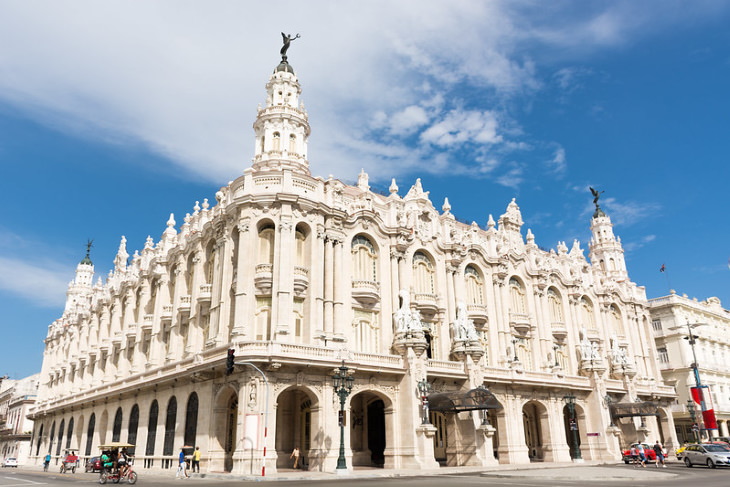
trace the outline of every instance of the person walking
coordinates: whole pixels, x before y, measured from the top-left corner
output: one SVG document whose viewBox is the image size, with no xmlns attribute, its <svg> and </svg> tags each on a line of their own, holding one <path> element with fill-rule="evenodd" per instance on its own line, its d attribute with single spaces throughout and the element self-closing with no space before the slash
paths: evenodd
<svg viewBox="0 0 730 487">
<path fill-rule="evenodd" d="M 180 447 L 179 462 L 178 468 L 176 474 L 176 478 L 184 478 L 186 479 L 190 477 L 187 473 L 187 464 L 185 458 L 185 454 L 184 447 Z"/>
<path fill-rule="evenodd" d="M 294 460 L 293 468 L 297 470 L 299 462 L 300 455 L 300 451 L 298 447 L 299 446 L 295 446 L 290 456 L 290 460 L 292 457 Z"/>
<path fill-rule="evenodd" d="M 662 445 L 659 440 L 655 440 L 657 441 L 653 447 L 656 457 L 655 465 L 657 469 L 661 462 L 662 467 L 666 469 L 664 449 Z"/>
<path fill-rule="evenodd" d="M 192 458 L 192 471 L 193 473 L 197 472 L 198 473 L 200 472 L 199 467 L 200 460 L 201 456 L 201 454 L 200 450 L 198 446 L 196 446 Z"/>
<path fill-rule="evenodd" d="M 642 467 L 646 469 L 646 453 L 644 448 L 642 444 L 638 442 L 637 448 L 637 452 L 639 457 L 639 461 Z"/>
</svg>

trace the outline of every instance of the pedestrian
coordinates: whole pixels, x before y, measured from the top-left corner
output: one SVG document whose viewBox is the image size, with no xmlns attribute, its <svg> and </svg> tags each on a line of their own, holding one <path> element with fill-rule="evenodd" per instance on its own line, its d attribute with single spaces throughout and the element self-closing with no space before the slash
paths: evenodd
<svg viewBox="0 0 730 487">
<path fill-rule="evenodd" d="M 290 456 L 290 460 L 292 457 L 294 460 L 293 468 L 297 470 L 299 462 L 300 455 L 300 451 L 298 447 L 299 446 L 295 446 Z"/>
<path fill-rule="evenodd" d="M 663 447 L 659 440 L 655 440 L 657 441 L 653 447 L 656 457 L 655 465 L 657 469 L 661 462 L 662 467 L 666 469 L 664 448 Z"/>
<path fill-rule="evenodd" d="M 638 452 L 635 444 L 632 444 L 630 448 L 630 452 L 631 462 L 634 467 L 638 467 Z"/>
<path fill-rule="evenodd" d="M 646 453 L 642 443 L 638 443 L 637 448 L 637 452 L 639 457 L 639 461 L 642 467 L 646 469 Z"/>
<path fill-rule="evenodd" d="M 187 464 L 185 458 L 185 454 L 184 447 L 180 447 L 179 462 L 178 468 L 176 474 L 176 478 L 184 478 L 186 479 L 190 477 L 187 473 Z"/>
<path fill-rule="evenodd" d="M 201 455 L 201 453 L 198 446 L 196 446 L 192 458 L 192 472 L 195 472 L 200 473 L 199 466 Z"/>
</svg>

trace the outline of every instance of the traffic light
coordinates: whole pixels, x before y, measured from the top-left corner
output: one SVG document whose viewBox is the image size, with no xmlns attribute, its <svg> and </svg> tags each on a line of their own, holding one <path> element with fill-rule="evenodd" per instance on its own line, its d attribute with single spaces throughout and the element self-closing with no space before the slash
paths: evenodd
<svg viewBox="0 0 730 487">
<path fill-rule="evenodd" d="M 235 350 L 231 348 L 227 350 L 226 371 L 226 375 L 230 375 L 232 374 L 234 370 L 235 360 Z"/>
</svg>

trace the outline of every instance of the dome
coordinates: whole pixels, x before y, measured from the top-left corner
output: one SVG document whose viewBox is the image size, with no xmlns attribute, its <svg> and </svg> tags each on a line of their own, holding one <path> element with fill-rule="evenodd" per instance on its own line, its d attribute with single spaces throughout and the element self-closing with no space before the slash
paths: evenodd
<svg viewBox="0 0 730 487">
<path fill-rule="evenodd" d="M 285 61 L 283 61 L 275 68 L 274 73 L 279 72 L 287 72 L 293 74 L 295 74 L 293 68 Z"/>
</svg>

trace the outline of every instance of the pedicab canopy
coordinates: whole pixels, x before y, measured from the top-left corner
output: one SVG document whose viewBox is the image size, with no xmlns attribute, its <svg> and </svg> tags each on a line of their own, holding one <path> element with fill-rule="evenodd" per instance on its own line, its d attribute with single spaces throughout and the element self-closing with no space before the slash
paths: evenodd
<svg viewBox="0 0 730 487">
<path fill-rule="evenodd" d="M 641 402 L 635 402 L 613 403 L 609 405 L 610 414 L 615 419 L 620 418 L 642 416 L 654 416 L 658 415 L 658 403 L 651 401 L 645 401 Z"/>
<path fill-rule="evenodd" d="M 134 444 L 125 443 L 121 442 L 112 442 L 107 444 L 101 445 L 99 447 L 100 450 L 110 450 L 126 448 L 131 448 L 135 446 Z"/>
<path fill-rule="evenodd" d="M 466 391 L 462 391 L 439 393 L 435 393 L 428 395 L 428 402 L 429 410 L 447 413 L 476 410 L 495 409 L 503 408 L 494 395 L 487 389 L 483 387 L 479 387 Z"/>
</svg>

